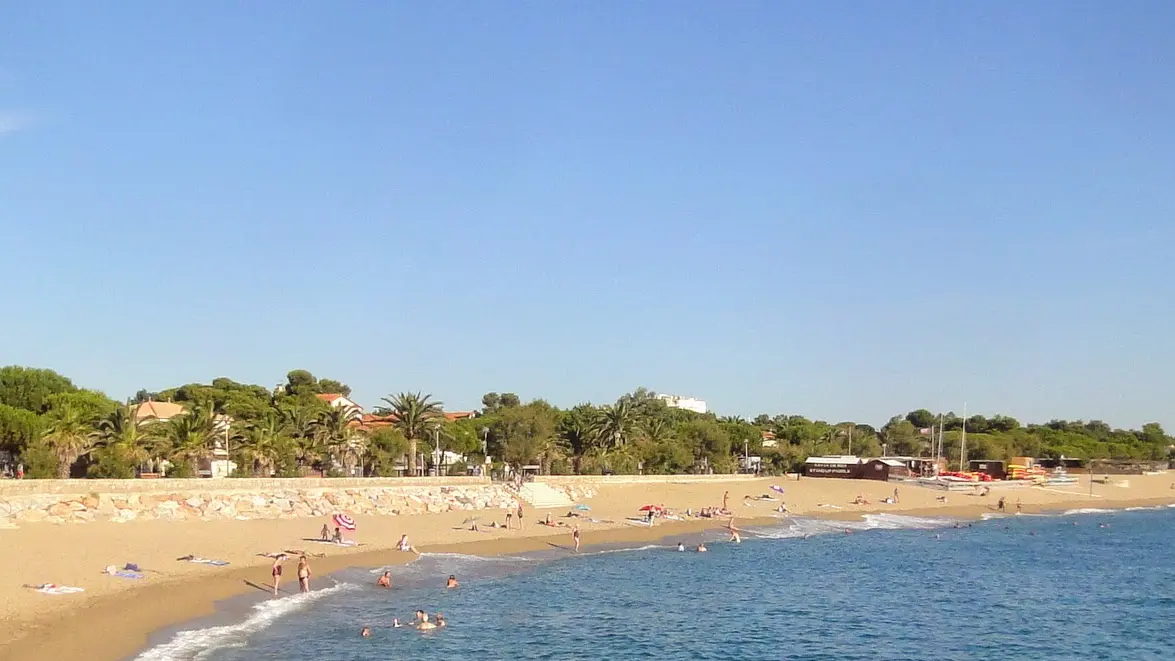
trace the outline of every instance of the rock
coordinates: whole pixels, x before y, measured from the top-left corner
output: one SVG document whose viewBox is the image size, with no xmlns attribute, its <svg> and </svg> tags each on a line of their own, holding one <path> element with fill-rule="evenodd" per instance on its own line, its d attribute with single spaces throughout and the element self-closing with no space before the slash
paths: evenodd
<svg viewBox="0 0 1175 661">
<path fill-rule="evenodd" d="M 100 505 L 101 498 L 96 494 L 93 493 L 89 494 L 83 499 L 82 504 L 86 510 L 96 510 Z"/>
<path fill-rule="evenodd" d="M 198 508 L 203 502 L 201 498 L 197 497 L 192 497 L 182 501 L 186 506 L 193 508 Z"/>
<path fill-rule="evenodd" d="M 72 510 L 67 503 L 60 502 L 49 507 L 47 511 L 47 514 L 52 517 L 61 517 L 68 516 Z"/>
</svg>

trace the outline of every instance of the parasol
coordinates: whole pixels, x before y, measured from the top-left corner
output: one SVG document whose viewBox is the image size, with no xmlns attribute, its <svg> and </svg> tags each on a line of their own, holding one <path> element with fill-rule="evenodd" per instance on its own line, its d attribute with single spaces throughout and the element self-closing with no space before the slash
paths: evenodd
<svg viewBox="0 0 1175 661">
<path fill-rule="evenodd" d="M 638 511 L 648 511 L 652 510 L 655 511 L 659 511 L 663 508 L 659 505 L 655 505 L 649 504 L 651 505 L 646 505 L 638 509 Z"/>
<path fill-rule="evenodd" d="M 341 528 L 350 531 L 356 531 L 356 526 L 355 521 L 348 515 L 340 513 L 341 514 L 335 514 L 333 518 L 334 523 Z"/>
</svg>

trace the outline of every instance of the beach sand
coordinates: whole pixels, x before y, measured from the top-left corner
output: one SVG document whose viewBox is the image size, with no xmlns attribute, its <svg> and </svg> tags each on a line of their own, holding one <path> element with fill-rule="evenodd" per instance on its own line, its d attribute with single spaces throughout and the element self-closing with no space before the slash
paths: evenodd
<svg viewBox="0 0 1175 661">
<path fill-rule="evenodd" d="M 146 646 L 149 633 L 212 613 L 218 600 L 271 588 L 270 559 L 257 554 L 297 549 L 325 556 L 310 558 L 315 577 L 351 566 L 375 566 L 407 563 L 414 555 L 393 550 L 402 533 L 421 550 L 492 555 L 571 546 L 570 529 L 538 525 L 546 510 L 527 510 L 523 530 L 495 530 L 484 527 L 491 521 L 505 522 L 504 510 L 489 510 L 413 516 L 357 517 L 359 547 L 342 547 L 314 542 L 325 520 L 194 521 L 67 524 L 32 524 L 16 529 L 0 529 L 0 605 L 4 624 L 0 641 L 0 659 L 7 661 L 117 661 L 131 656 Z M 994 488 L 988 497 L 950 493 L 946 504 L 935 501 L 943 491 L 869 480 L 769 478 L 739 482 L 606 484 L 587 503 L 592 510 L 579 519 L 564 518 L 566 508 L 550 511 L 557 521 L 580 525 L 584 545 L 649 541 L 726 525 L 728 520 L 665 521 L 651 528 L 627 523 L 642 504 L 662 504 L 680 511 L 720 505 L 726 491 L 740 527 L 777 522 L 773 510 L 779 503 L 743 499 L 770 493 L 771 484 L 786 488 L 782 499 L 792 514 L 854 520 L 869 512 L 973 519 L 993 510 L 1000 495 L 1006 496 L 1010 513 L 1019 499 L 1026 513 L 1050 510 L 1164 505 L 1175 502 L 1172 475 L 1118 477 L 1114 485 L 1094 484 L 1091 498 L 1088 479 L 1061 488 Z M 131 580 L 101 575 L 103 567 L 130 562 L 150 571 L 143 580 Z M 51 583 L 85 587 L 85 593 L 55 596 L 39 594 L 21 585 Z M 175 560 L 188 554 L 228 561 L 226 568 L 200 565 Z M 282 588 L 297 591 L 293 562 L 288 562 Z M 470 532 L 467 518 L 477 517 L 483 532 Z M 898 486 L 900 503 L 883 503 Z M 872 502 L 869 506 L 850 504 L 858 494 Z M 614 523 L 591 523 L 586 517 Z"/>
</svg>

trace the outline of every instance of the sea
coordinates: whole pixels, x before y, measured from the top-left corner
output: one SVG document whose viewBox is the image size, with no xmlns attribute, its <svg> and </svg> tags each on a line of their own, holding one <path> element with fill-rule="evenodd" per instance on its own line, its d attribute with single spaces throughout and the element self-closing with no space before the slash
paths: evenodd
<svg viewBox="0 0 1175 661">
<path fill-rule="evenodd" d="M 1175 508 L 1171 507 L 1125 511 L 1075 510 L 1047 515 L 995 515 L 973 522 L 879 514 L 848 522 L 793 517 L 746 531 L 741 545 L 716 532 L 630 547 L 585 547 L 579 555 L 561 547 L 524 555 L 487 558 L 455 554 L 425 554 L 409 565 L 392 567 L 395 585 L 391 591 L 373 587 L 383 568 L 354 568 L 317 580 L 314 593 L 258 601 L 238 610 L 231 621 L 197 622 L 155 637 L 154 645 L 134 658 L 138 661 L 259 661 L 691 659 L 701 660 L 892 661 L 1037 660 L 1170 661 L 1175 655 Z M 429 632 L 391 626 L 394 618 L 409 622 L 417 609 L 444 614 L 449 626 Z M 456 590 L 442 588 L 450 573 L 462 583 Z M 706 554 L 694 551 L 700 541 L 708 546 Z M 373 631 L 368 639 L 359 635 L 365 625 Z"/>
</svg>

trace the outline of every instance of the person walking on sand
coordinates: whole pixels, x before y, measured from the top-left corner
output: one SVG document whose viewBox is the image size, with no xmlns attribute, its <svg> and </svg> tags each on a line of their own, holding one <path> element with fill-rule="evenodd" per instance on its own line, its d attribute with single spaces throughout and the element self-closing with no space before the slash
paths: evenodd
<svg viewBox="0 0 1175 661">
<path fill-rule="evenodd" d="M 300 556 L 297 572 L 301 593 L 307 593 L 310 591 L 310 584 L 311 570 L 307 559 L 305 555 Z"/>
<path fill-rule="evenodd" d="M 579 553 L 581 543 L 580 532 L 577 524 L 573 528 L 572 532 L 574 547 L 574 552 Z"/>
<path fill-rule="evenodd" d="M 519 501 L 516 514 L 519 530 L 523 530 L 524 526 L 523 525 L 524 511 L 523 506 L 521 501 Z"/>
<path fill-rule="evenodd" d="M 998 501 L 997 506 L 997 510 L 1000 512 L 1006 512 L 1006 501 L 1005 497 L 1001 496 Z"/>
<path fill-rule="evenodd" d="M 275 597 L 279 594 L 279 587 L 282 574 L 282 564 L 286 558 L 285 554 L 280 554 L 275 557 L 271 569 L 271 574 L 273 582 L 273 593 Z"/>
</svg>

